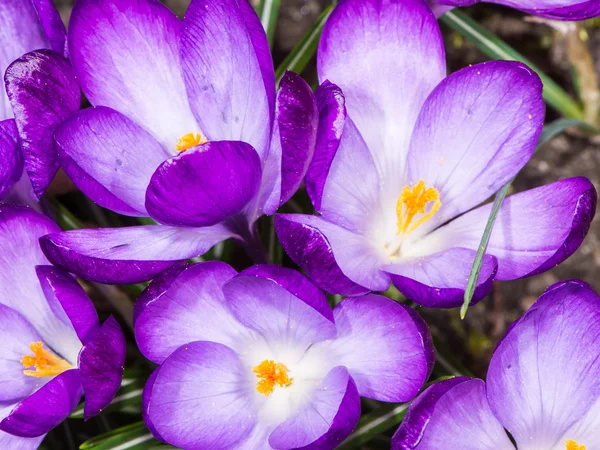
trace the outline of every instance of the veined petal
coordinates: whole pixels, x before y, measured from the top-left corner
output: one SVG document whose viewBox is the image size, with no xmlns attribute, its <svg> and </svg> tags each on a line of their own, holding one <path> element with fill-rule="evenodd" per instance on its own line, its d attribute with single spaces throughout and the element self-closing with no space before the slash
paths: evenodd
<svg viewBox="0 0 600 450">
<path fill-rule="evenodd" d="M 18 134 L 15 122 L 12 118 L 7 120 L 0 121 L 0 159 L 3 163 L 0 166 L 0 199 L 4 199 L 10 190 L 19 180 L 23 173 L 24 167 L 22 154 L 18 139 Z"/>
<path fill-rule="evenodd" d="M 600 4 L 595 0 L 485 0 L 494 3 L 504 5 L 522 11 L 535 16 L 545 17 L 551 19 L 572 21 L 589 19 L 600 15 Z M 481 0 L 440 0 L 439 3 L 443 5 L 466 6 L 476 3 Z"/>
<path fill-rule="evenodd" d="M 59 13 L 53 4 L 52 0 L 33 0 L 34 5 L 40 22 L 45 33 L 51 45 L 51 48 L 62 55 L 67 56 L 66 39 L 66 30 Z"/>
<path fill-rule="evenodd" d="M 12 435 L 6 432 L 0 431 L 0 448 L 4 448 L 14 450 L 37 450 L 43 440 L 46 436 L 46 434 L 33 438 L 26 438 Z"/>
</svg>

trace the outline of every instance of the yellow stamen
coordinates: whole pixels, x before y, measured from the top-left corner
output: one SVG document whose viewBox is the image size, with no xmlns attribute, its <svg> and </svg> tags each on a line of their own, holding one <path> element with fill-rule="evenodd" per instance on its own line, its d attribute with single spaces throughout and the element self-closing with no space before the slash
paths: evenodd
<svg viewBox="0 0 600 450">
<path fill-rule="evenodd" d="M 43 348 L 43 342 L 32 342 L 29 347 L 35 356 L 25 355 L 21 358 L 21 362 L 25 368 L 35 367 L 35 370 L 24 370 L 23 373 L 28 376 L 37 377 L 41 377 L 56 376 L 73 367 L 66 361 L 57 357 L 57 356 Z"/>
<path fill-rule="evenodd" d="M 566 450 L 586 450 L 586 446 L 584 445 L 578 444 L 576 441 L 572 440 L 567 440 L 566 443 Z"/>
<path fill-rule="evenodd" d="M 397 235 L 403 235 L 408 234 L 427 221 L 438 211 L 441 206 L 437 189 L 431 187 L 427 188 L 424 181 L 420 180 L 414 187 L 405 186 L 402 190 L 396 204 L 397 222 Z M 425 209 L 430 202 L 434 202 L 431 208 L 426 214 Z M 413 222 L 417 214 L 423 215 L 419 219 Z"/>
<path fill-rule="evenodd" d="M 207 139 L 202 136 L 202 134 L 196 133 L 188 133 L 180 138 L 176 146 L 176 150 L 181 152 L 190 148 L 196 146 L 206 143 Z"/>
<path fill-rule="evenodd" d="M 272 360 L 264 360 L 258 365 L 252 368 L 252 370 L 256 375 L 259 380 L 256 386 L 256 390 L 263 395 L 269 396 L 274 390 L 276 385 L 283 387 L 289 386 L 292 382 L 288 375 L 286 366 L 281 363 L 276 363 Z"/>
</svg>

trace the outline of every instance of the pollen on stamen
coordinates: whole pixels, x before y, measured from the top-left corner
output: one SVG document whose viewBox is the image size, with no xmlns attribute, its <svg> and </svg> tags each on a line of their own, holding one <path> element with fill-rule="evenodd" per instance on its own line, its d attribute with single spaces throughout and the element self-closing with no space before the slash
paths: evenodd
<svg viewBox="0 0 600 450">
<path fill-rule="evenodd" d="M 41 377 L 56 376 L 67 370 L 74 368 L 68 362 L 58 357 L 52 353 L 44 349 L 42 342 L 32 342 L 29 347 L 33 354 L 34 355 L 22 355 L 21 364 L 26 368 L 35 368 L 32 370 L 24 370 L 23 373 L 28 376 L 37 377 Z"/>
<path fill-rule="evenodd" d="M 281 363 L 276 363 L 272 360 L 265 360 L 251 369 L 259 380 L 256 386 L 256 390 L 263 395 L 268 396 L 272 394 L 276 386 L 285 387 L 292 384 L 292 380 L 289 376 L 287 367 Z"/>
<path fill-rule="evenodd" d="M 397 235 L 403 235 L 409 233 L 430 219 L 438 211 L 441 206 L 441 202 L 439 198 L 439 192 L 434 187 L 427 187 L 424 181 L 420 180 L 414 187 L 405 186 L 402 190 L 396 204 L 397 224 Z M 429 211 L 425 212 L 426 206 L 433 203 Z M 423 215 L 418 220 L 413 221 L 418 214 Z"/>
<path fill-rule="evenodd" d="M 566 443 L 566 450 L 586 450 L 586 446 L 579 443 L 573 440 L 567 440 Z"/>
<path fill-rule="evenodd" d="M 207 139 L 203 135 L 199 133 L 187 133 L 179 139 L 176 145 L 176 150 L 181 152 L 190 148 L 196 146 L 206 143 Z"/>
</svg>

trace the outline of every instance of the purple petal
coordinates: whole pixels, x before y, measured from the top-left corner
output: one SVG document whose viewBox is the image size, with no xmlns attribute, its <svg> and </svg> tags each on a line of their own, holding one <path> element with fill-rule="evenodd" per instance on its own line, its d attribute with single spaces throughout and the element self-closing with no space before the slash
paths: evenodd
<svg viewBox="0 0 600 450">
<path fill-rule="evenodd" d="M 223 290 L 227 303 L 238 321 L 261 334 L 269 342 L 287 342 L 306 347 L 316 342 L 331 339 L 336 336 L 336 328 L 334 324 L 311 306 L 274 281 L 264 278 L 240 275 L 225 283 Z"/>
<path fill-rule="evenodd" d="M 107 106 L 125 115 L 152 134 L 163 146 L 174 154 L 177 141 L 186 134 L 201 132 L 191 112 L 181 70 L 179 40 L 181 23 L 169 9 L 155 0 L 80 0 L 72 10 L 69 27 L 69 53 L 73 66 L 86 96 L 94 106 Z"/>
<path fill-rule="evenodd" d="M 286 214 L 276 216 L 275 224 L 278 237 L 283 247 L 294 262 L 304 269 L 312 281 L 318 286 L 330 293 L 337 293 L 348 296 L 361 295 L 372 290 L 379 291 L 385 291 L 389 285 L 389 279 L 379 269 L 381 263 L 368 244 L 366 238 L 330 223 L 318 217 L 298 214 Z"/>
<path fill-rule="evenodd" d="M 146 208 L 152 217 L 159 222 L 172 225 L 199 227 L 214 225 L 240 212 L 255 195 L 259 187 L 261 176 L 261 164 L 257 152 L 249 145 L 240 141 L 212 141 L 205 144 L 189 149 L 161 164 L 151 178 L 146 195 Z"/>
<path fill-rule="evenodd" d="M 20 205 L 28 206 L 35 211 L 42 212 L 42 209 L 36 195 L 34 194 L 32 185 L 27 172 L 23 169 L 21 177 L 13 186 L 3 200 L 5 202 Z"/>
<path fill-rule="evenodd" d="M 333 312 L 324 293 L 318 288 L 306 277 L 295 270 L 276 265 L 255 265 L 241 272 L 239 276 L 253 276 L 265 278 L 275 282 L 322 314 L 326 318 L 334 323 Z"/>
<path fill-rule="evenodd" d="M 336 364 L 345 366 L 356 383 L 361 396 L 387 402 L 403 402 L 412 399 L 419 391 L 429 373 L 428 359 L 430 349 L 424 341 L 419 329 L 407 307 L 381 296 L 371 294 L 364 296 L 344 299 L 334 310 L 334 314 L 338 335 L 329 347 L 336 356 Z"/>
<path fill-rule="evenodd" d="M 0 160 L 2 163 L 0 166 L 0 199 L 4 199 L 14 184 L 18 182 L 23 174 L 24 167 L 21 149 L 18 138 L 18 134 L 15 122 L 12 118 L 0 122 Z"/>
<path fill-rule="evenodd" d="M 274 116 L 275 94 L 275 82 L 273 64 L 264 29 L 248 1 L 226 0 L 193 0 L 188 8 L 183 24 L 181 40 L 181 58 L 184 76 L 194 114 L 202 130 L 209 140 L 239 140 L 251 144 L 264 158 L 270 136 Z"/>
<path fill-rule="evenodd" d="M 394 437 L 392 445 L 393 450 L 406 450 L 410 449 L 425 450 L 437 450 L 447 448 L 465 450 L 515 450 L 506 433 L 491 411 L 486 398 L 485 384 L 482 380 L 460 378 L 438 383 L 429 388 L 410 408 L 404 423 Z"/>
<path fill-rule="evenodd" d="M 451 308 L 461 306 L 464 300 L 464 293 L 477 251 L 456 247 L 426 256 L 400 259 L 398 263 L 388 265 L 383 268 L 390 276 L 395 287 L 404 295 L 422 306 L 441 308 Z M 477 285 L 472 298 L 471 305 L 475 304 L 484 298 L 491 290 L 493 281 L 498 269 L 498 262 L 494 256 L 487 254 L 484 257 Z"/>
<path fill-rule="evenodd" d="M 337 6 L 327 21 L 320 41 L 317 62 L 320 82 L 328 80 L 341 88 L 345 96 L 347 111 L 372 153 L 384 186 L 396 195 L 401 192 L 406 155 L 408 151 L 410 137 L 419 111 L 427 96 L 446 74 L 445 59 L 442 37 L 435 18 L 426 3 L 421 0 L 348 0 Z"/>
<path fill-rule="evenodd" d="M 149 288 L 162 293 L 153 298 L 141 297 L 139 301 L 146 301 L 145 307 L 137 318 L 135 325 L 135 337 L 141 352 L 150 360 L 160 364 L 179 347 L 190 342 L 208 340 L 226 345 L 234 345 L 239 340 L 242 327 L 237 321 L 227 306 L 222 289 L 223 285 L 236 274 L 235 270 L 226 264 L 219 261 L 211 261 L 190 266 L 179 272 L 175 280 L 170 276 L 160 278 L 152 282 Z"/>
<path fill-rule="evenodd" d="M 39 19 L 46 35 L 51 44 L 51 48 L 55 51 L 67 57 L 66 38 L 66 30 L 59 13 L 53 4 L 52 0 L 33 0 L 34 5 Z"/>
<path fill-rule="evenodd" d="M 33 438 L 25 438 L 13 435 L 0 431 L 0 448 L 8 449 L 13 450 L 34 450 L 38 449 L 41 443 L 46 436 L 46 434 Z"/>
<path fill-rule="evenodd" d="M 138 216 L 147 215 L 145 204 L 146 190 L 153 174 L 159 165 L 169 157 L 169 153 L 146 131 L 131 120 L 118 112 L 106 107 L 87 108 L 61 125 L 55 136 L 56 145 L 65 171 L 77 186 L 96 203 L 124 214 Z"/>
<path fill-rule="evenodd" d="M 589 19 L 600 15 L 600 4 L 595 0 L 496 0 L 490 0 L 488 2 L 507 6 L 535 16 L 545 17 L 551 19 L 572 21 Z M 479 2 L 476 0 L 467 1 L 463 0 L 442 0 L 438 3 L 445 5 L 462 6 L 467 6 Z"/>
<path fill-rule="evenodd" d="M 146 426 L 151 432 L 154 437 L 159 440 L 164 442 L 164 440 L 156 430 L 149 417 L 149 406 L 155 379 L 160 369 L 160 365 L 158 368 L 154 370 L 148 379 L 144 388 L 142 395 L 142 417 Z"/>
<path fill-rule="evenodd" d="M 327 449 L 334 448 L 349 435 L 356 425 L 360 416 L 360 400 L 356 385 L 345 368 L 340 366 L 332 369 L 319 387 L 309 394 L 312 398 L 306 406 L 279 425 L 269 437 L 269 445 L 276 449 Z"/>
<path fill-rule="evenodd" d="M 324 187 L 335 155 L 339 147 L 346 118 L 345 99 L 340 88 L 326 80 L 317 90 L 315 94 L 319 112 L 319 118 L 317 140 L 314 155 L 305 177 L 306 190 L 316 210 L 320 211 Z"/>
<path fill-rule="evenodd" d="M 45 254 L 52 263 L 83 278 L 103 283 L 118 284 L 130 284 L 149 280 L 162 271 L 186 259 L 202 255 L 214 245 L 230 237 L 231 233 L 221 225 L 197 229 L 190 229 L 156 225 L 120 228 L 84 229 L 51 234 L 42 238 L 39 243 Z"/>
<path fill-rule="evenodd" d="M 24 437 L 35 437 L 46 433 L 66 419 L 71 412 L 75 409 L 80 400 L 82 393 L 82 388 L 79 370 L 73 369 L 64 372 L 51 380 L 41 388 L 18 404 L 6 418 L 0 422 L 0 429 L 14 435 Z"/>
<path fill-rule="evenodd" d="M 545 108 L 542 98 L 542 84 L 537 74 L 520 62 L 493 61 L 468 67 L 452 74 L 442 81 L 425 102 L 416 123 L 408 156 L 408 178 L 410 186 L 422 181 L 438 190 L 442 206 L 432 219 L 418 229 L 422 235 L 486 200 L 517 174 L 530 158 L 533 153 L 543 125 Z"/>
<path fill-rule="evenodd" d="M 147 411 L 150 422 L 164 440 L 174 446 L 192 449 L 225 448 L 236 448 L 235 443 L 244 438 L 251 430 L 256 420 L 256 409 L 247 393 L 249 384 L 248 371 L 234 351 L 224 345 L 211 342 L 194 342 L 180 347 L 161 365 L 152 387 Z"/>
<path fill-rule="evenodd" d="M 82 384 L 85 396 L 84 416 L 86 420 L 102 411 L 110 402 L 119 389 L 121 384 L 125 360 L 126 346 L 124 335 L 116 320 L 111 315 L 100 328 L 98 332 L 84 347 L 80 355 L 79 364 Z"/>
<path fill-rule="evenodd" d="M 580 177 L 562 180 L 551 184 L 513 195 L 506 198 L 497 217 L 488 247 L 487 252 L 498 259 L 498 269 L 497 280 L 507 280 L 528 276 L 543 272 L 557 265 L 574 253 L 584 239 L 595 213 L 597 194 L 589 180 Z M 467 213 L 425 237 L 420 245 L 423 251 L 439 251 L 450 246 L 456 246 L 477 249 L 489 216 L 492 204 L 488 204 Z"/>
<path fill-rule="evenodd" d="M 526 446 L 533 441 L 538 448 L 553 448 L 564 445 L 565 432 L 585 416 L 600 397 L 600 359 L 597 351 L 600 345 L 600 298 L 587 284 L 577 281 L 559 283 L 549 288 L 508 333 L 498 346 L 490 363 L 487 379 L 488 399 L 492 410 L 498 419 L 511 433 L 519 447 Z M 591 442 L 585 442 L 590 448 L 600 443 L 598 436 Z M 577 440 L 578 436 L 567 438 Z"/>
<path fill-rule="evenodd" d="M 81 98 L 78 82 L 67 59 L 51 50 L 39 50 L 24 55 L 10 65 L 5 76 L 6 88 L 15 116 L 25 160 L 25 167 L 30 178 L 36 195 L 39 198 L 49 186 L 60 166 L 53 144 L 53 133 L 62 122 L 80 108 Z"/>
</svg>

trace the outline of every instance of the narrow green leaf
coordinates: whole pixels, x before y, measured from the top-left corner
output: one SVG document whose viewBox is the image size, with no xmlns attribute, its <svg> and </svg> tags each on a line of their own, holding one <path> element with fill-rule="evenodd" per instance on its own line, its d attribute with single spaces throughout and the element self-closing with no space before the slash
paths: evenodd
<svg viewBox="0 0 600 450">
<path fill-rule="evenodd" d="M 514 179 L 513 178 L 497 192 L 494 203 L 479 246 L 476 255 L 468 281 L 464 297 L 464 302 L 461 308 L 460 313 L 461 319 L 464 319 L 475 290 L 480 273 L 485 254 L 497 215 Z M 545 126 L 543 129 L 537 144 L 536 151 L 544 145 L 549 140 L 567 128 L 577 126 L 589 131 L 594 129 L 588 124 L 579 120 L 573 119 L 559 119 Z"/>
<path fill-rule="evenodd" d="M 542 80 L 544 87 L 543 94 L 545 101 L 564 116 L 570 118 L 579 119 L 583 119 L 583 111 L 580 105 L 554 81 L 544 73 L 530 61 L 498 37 L 486 29 L 478 23 L 459 10 L 455 9 L 446 13 L 441 17 L 441 21 L 458 33 L 462 35 L 488 56 L 495 59 L 504 60 L 514 60 L 522 62 L 527 65 L 539 75 Z"/>
<path fill-rule="evenodd" d="M 81 444 L 80 450 L 146 450 L 161 443 L 154 438 L 150 432 L 145 426 L 143 422 L 137 422 L 137 423 L 116 429 L 110 432 L 95 437 Z"/>
<path fill-rule="evenodd" d="M 276 28 L 280 7 L 280 0 L 260 0 L 260 1 L 256 9 L 264 29 L 267 35 L 270 46 L 273 47 L 273 45 Z"/>
<path fill-rule="evenodd" d="M 309 30 L 303 36 L 300 41 L 292 50 L 280 65 L 276 68 L 276 77 L 278 82 L 282 77 L 287 69 L 300 74 L 315 54 L 317 49 L 319 40 L 325 23 L 335 6 L 330 4 L 321 14 Z"/>
<path fill-rule="evenodd" d="M 56 216 L 56 221 L 61 228 L 66 231 L 71 230 L 83 228 L 82 223 L 61 203 L 55 198 L 51 196 L 50 201 L 53 206 L 55 210 Z"/>
</svg>

